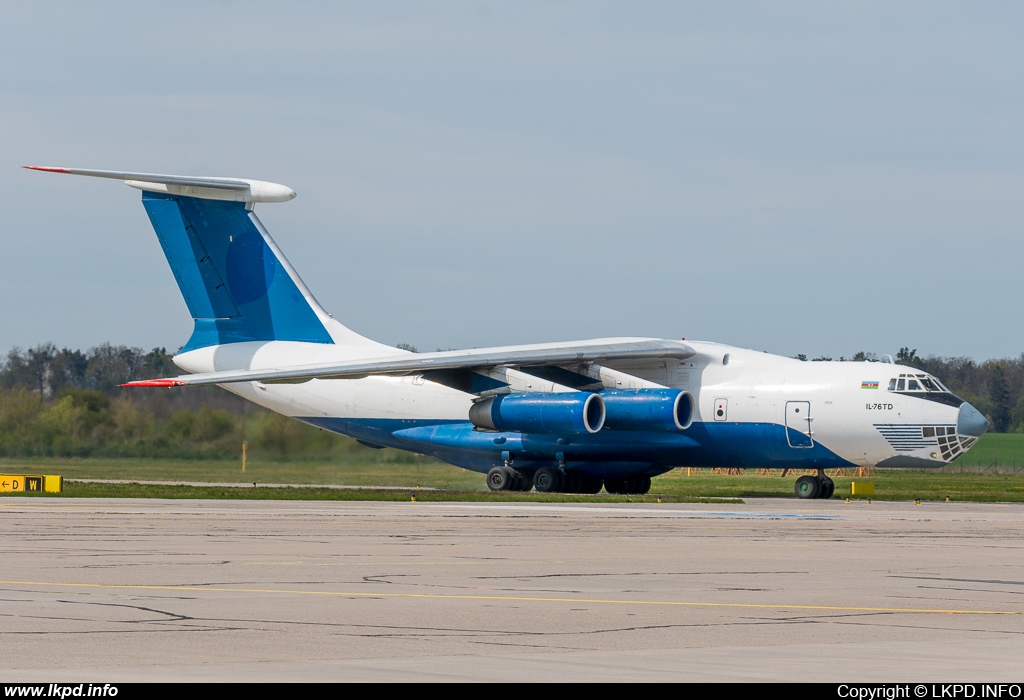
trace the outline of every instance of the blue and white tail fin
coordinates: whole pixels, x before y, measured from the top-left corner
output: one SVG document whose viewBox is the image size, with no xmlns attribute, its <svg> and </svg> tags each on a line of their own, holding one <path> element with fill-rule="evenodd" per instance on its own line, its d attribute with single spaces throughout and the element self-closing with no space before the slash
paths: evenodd
<svg viewBox="0 0 1024 700">
<path fill-rule="evenodd" d="M 245 203 L 217 201 L 150 192 L 144 192 L 143 202 L 177 282 L 195 322 L 195 330 L 182 352 L 209 346 L 251 341 L 285 340 L 316 343 L 334 343 L 323 319 L 326 315 L 280 254 L 254 214 Z"/>
<path fill-rule="evenodd" d="M 119 179 L 143 191 L 143 203 L 195 324 L 193 334 L 180 352 L 234 343 L 275 340 L 325 344 L 379 346 L 376 342 L 359 335 L 332 319 L 314 298 L 251 209 L 256 202 L 276 202 L 292 200 L 296 193 L 285 186 L 254 180 L 194 177 L 58 168 L 29 167 L 36 170 Z"/>
</svg>

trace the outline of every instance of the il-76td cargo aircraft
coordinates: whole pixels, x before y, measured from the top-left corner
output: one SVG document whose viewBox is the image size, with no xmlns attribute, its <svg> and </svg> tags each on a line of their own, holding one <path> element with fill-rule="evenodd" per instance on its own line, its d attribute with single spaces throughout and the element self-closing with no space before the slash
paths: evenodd
<svg viewBox="0 0 1024 700">
<path fill-rule="evenodd" d="M 246 179 L 195 177 L 27 166 L 31 169 L 122 180 L 143 192 L 142 200 L 194 322 L 194 332 L 173 361 L 188 374 L 172 378 L 133 382 L 126 386 L 161 387 L 216 384 L 264 407 L 376 447 L 391 447 L 423 453 L 486 475 L 490 489 L 576 492 L 647 493 L 652 478 L 677 466 L 803 469 L 817 470 L 796 480 L 795 491 L 802 498 L 830 498 L 835 488 L 825 469 L 856 466 L 919 468 L 942 467 L 970 448 L 989 426 L 982 415 L 928 374 L 894 364 L 858 362 L 806 362 L 716 343 L 645 338 L 614 338 L 416 354 L 377 343 L 343 326 L 319 305 L 252 210 L 257 203 L 290 201 L 296 194 L 284 185 Z"/>
</svg>

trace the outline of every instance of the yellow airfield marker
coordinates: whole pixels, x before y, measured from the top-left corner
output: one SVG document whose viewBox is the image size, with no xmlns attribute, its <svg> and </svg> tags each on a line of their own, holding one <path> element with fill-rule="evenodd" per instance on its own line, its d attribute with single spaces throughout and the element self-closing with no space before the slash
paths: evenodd
<svg viewBox="0 0 1024 700">
<path fill-rule="evenodd" d="M 58 475 L 52 475 L 0 474 L 0 493 L 46 492 L 51 493 L 62 493 L 62 477 Z"/>
<path fill-rule="evenodd" d="M 25 480 L 25 476 L 21 475 L 0 475 L 0 492 L 11 493 L 17 493 L 26 491 Z"/>
<path fill-rule="evenodd" d="M 851 496 L 865 496 L 869 497 L 875 495 L 875 487 L 873 482 L 851 482 Z"/>
</svg>

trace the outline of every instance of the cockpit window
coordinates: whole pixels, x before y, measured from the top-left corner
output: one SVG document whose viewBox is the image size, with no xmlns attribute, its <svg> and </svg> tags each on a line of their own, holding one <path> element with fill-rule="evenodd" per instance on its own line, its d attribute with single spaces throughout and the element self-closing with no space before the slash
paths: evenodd
<svg viewBox="0 0 1024 700">
<path fill-rule="evenodd" d="M 904 392 L 902 391 L 921 392 L 949 393 L 949 390 L 938 380 L 926 374 L 911 374 L 907 373 L 899 375 L 897 378 L 890 379 L 888 386 L 888 391 Z"/>
</svg>

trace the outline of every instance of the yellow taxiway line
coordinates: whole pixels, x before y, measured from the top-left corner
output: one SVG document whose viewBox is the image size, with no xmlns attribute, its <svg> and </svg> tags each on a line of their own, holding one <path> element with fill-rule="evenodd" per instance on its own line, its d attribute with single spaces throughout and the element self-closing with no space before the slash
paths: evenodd
<svg viewBox="0 0 1024 700">
<path fill-rule="evenodd" d="M 120 590 L 198 591 L 208 592 L 375 598 L 388 598 L 458 600 L 474 600 L 504 602 L 529 602 L 680 607 L 733 608 L 791 610 L 931 614 L 992 615 L 1020 615 L 1024 612 L 1014 611 L 902 608 L 814 605 L 794 605 L 775 603 L 732 603 L 689 601 L 661 601 L 515 596 L 468 594 L 377 593 L 333 591 L 317 591 L 286 589 L 235 588 L 192 586 L 44 582 L 0 580 L 0 585 L 111 589 Z"/>
</svg>

